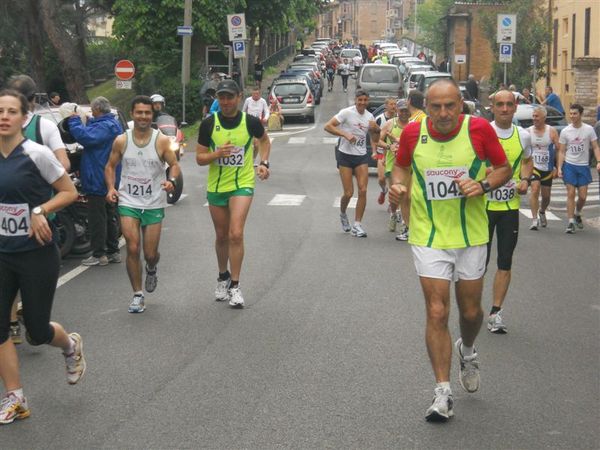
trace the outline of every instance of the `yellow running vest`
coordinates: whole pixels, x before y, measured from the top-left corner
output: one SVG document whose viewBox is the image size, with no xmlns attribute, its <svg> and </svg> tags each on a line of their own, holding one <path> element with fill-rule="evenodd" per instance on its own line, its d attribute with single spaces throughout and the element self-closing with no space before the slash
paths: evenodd
<svg viewBox="0 0 600 450">
<path fill-rule="evenodd" d="M 521 168 L 521 164 L 523 153 L 523 148 L 517 127 L 513 124 L 513 132 L 509 139 L 498 139 L 505 152 L 508 162 L 512 165 L 513 174 L 512 178 L 502 186 L 489 192 L 486 197 L 487 201 L 487 210 L 494 211 L 499 211 L 518 210 L 520 206 L 520 196 L 517 190 L 518 185 L 520 181 Z"/>
<path fill-rule="evenodd" d="M 387 173 L 392 171 L 393 169 L 396 153 L 390 149 L 391 150 L 386 150 L 385 157 L 385 172 Z M 393 126 L 389 133 L 393 137 L 399 139 L 400 136 L 403 130 L 398 124 L 396 118 L 394 118 Z M 396 146 L 397 145 L 393 140 L 386 136 L 385 142 L 392 146 Z"/>
<path fill-rule="evenodd" d="M 470 116 L 466 115 L 459 132 L 451 141 L 437 141 L 428 133 L 427 120 L 422 120 L 420 134 L 412 158 L 413 179 L 411 185 L 410 231 L 409 244 L 441 249 L 462 248 L 486 244 L 489 240 L 487 215 L 485 209 L 485 201 L 483 195 L 466 200 L 453 180 L 466 177 L 479 181 L 485 178 L 485 163 L 478 158 L 469 136 Z"/>
<path fill-rule="evenodd" d="M 229 141 L 236 147 L 229 157 L 219 158 L 210 163 L 209 170 L 207 191 L 216 193 L 229 192 L 243 188 L 254 188 L 255 184 L 255 176 L 253 162 L 252 136 L 248 133 L 246 122 L 246 113 L 242 113 L 242 118 L 240 123 L 235 129 L 224 129 L 219 120 L 218 113 L 213 114 L 214 124 L 211 136 L 211 140 L 209 148 L 210 152 L 214 152 L 218 146 L 222 146 Z"/>
</svg>

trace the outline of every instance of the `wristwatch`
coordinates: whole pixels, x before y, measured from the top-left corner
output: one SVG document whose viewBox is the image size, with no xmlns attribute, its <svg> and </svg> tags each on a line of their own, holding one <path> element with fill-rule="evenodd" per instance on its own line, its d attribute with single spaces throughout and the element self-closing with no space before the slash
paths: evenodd
<svg viewBox="0 0 600 450">
<path fill-rule="evenodd" d="M 37 206 L 32 209 L 32 214 L 37 215 L 43 215 L 44 217 L 46 216 L 46 212 L 42 206 Z"/>
<path fill-rule="evenodd" d="M 270 165 L 268 160 L 263 160 L 265 161 L 261 161 L 260 164 L 261 165 L 267 168 L 268 170 L 270 167 Z"/>
<path fill-rule="evenodd" d="M 528 184 L 529 187 L 531 184 L 531 179 L 529 178 L 522 177 L 524 178 L 520 178 L 520 181 L 526 181 Z"/>
<path fill-rule="evenodd" d="M 482 188 L 484 194 L 490 192 L 492 189 L 489 182 L 486 179 L 479 181 L 479 183 Z"/>
</svg>

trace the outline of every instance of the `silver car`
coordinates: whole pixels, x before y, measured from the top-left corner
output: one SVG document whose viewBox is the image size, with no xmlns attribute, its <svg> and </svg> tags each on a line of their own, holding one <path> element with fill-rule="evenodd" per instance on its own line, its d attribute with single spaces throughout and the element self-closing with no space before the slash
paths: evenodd
<svg viewBox="0 0 600 450">
<path fill-rule="evenodd" d="M 287 78 L 276 80 L 274 83 L 269 94 L 270 98 L 276 98 L 281 105 L 282 111 L 284 117 L 298 117 L 303 118 L 310 123 L 314 123 L 315 119 L 315 101 L 308 84 L 306 80 L 302 78 Z"/>
</svg>

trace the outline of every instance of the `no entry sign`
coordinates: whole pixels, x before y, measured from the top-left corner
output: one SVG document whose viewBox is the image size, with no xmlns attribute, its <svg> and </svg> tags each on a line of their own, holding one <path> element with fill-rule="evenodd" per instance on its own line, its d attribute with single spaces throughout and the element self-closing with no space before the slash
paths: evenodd
<svg viewBox="0 0 600 450">
<path fill-rule="evenodd" d="M 134 65 L 131 61 L 127 60 L 121 60 L 116 63 L 114 72 L 116 77 L 120 80 L 125 81 L 130 80 L 134 77 L 135 73 L 135 69 Z"/>
</svg>

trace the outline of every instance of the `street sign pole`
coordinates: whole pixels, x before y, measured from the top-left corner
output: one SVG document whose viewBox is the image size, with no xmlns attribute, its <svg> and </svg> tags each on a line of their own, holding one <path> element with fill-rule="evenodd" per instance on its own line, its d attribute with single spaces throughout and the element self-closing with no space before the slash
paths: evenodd
<svg viewBox="0 0 600 450">
<path fill-rule="evenodd" d="M 507 83 L 507 63 L 504 63 L 504 71 L 503 82 L 505 86 Z"/>
<path fill-rule="evenodd" d="M 531 60 L 533 67 L 533 83 L 532 87 L 531 92 L 533 95 L 533 104 L 537 103 L 536 87 L 537 83 L 537 58 L 536 54 L 531 56 Z"/>
<path fill-rule="evenodd" d="M 182 34 L 182 73 L 181 77 L 182 85 L 182 119 L 181 126 L 187 126 L 186 117 L 186 86 L 190 80 L 190 64 L 191 42 L 191 34 Z M 192 0 L 185 0 L 184 9 L 184 27 L 191 27 L 192 17 Z"/>
</svg>

